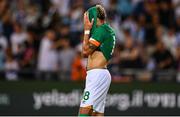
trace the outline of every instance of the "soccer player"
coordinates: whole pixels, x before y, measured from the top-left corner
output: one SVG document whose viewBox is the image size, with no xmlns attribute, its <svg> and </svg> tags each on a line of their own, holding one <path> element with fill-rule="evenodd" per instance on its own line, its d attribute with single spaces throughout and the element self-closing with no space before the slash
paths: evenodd
<svg viewBox="0 0 180 117">
<path fill-rule="evenodd" d="M 113 30 L 106 22 L 106 13 L 104 8 L 100 5 L 96 5 L 88 10 L 84 15 L 84 34 L 83 47 L 82 54 L 86 57 L 88 57 L 87 70 L 86 83 L 83 96 L 81 102 L 79 112 L 79 116 L 103 116 L 104 114 L 105 103 L 106 97 L 111 81 L 111 76 L 108 70 L 107 71 L 107 66 L 108 62 L 112 56 L 115 45 L 115 34 Z"/>
</svg>

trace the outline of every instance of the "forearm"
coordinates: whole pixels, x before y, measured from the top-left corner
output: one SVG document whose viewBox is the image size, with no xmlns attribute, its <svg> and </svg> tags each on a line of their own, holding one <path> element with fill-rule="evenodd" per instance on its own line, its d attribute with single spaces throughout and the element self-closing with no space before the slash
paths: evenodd
<svg viewBox="0 0 180 117">
<path fill-rule="evenodd" d="M 84 57 L 87 57 L 93 53 L 97 48 L 97 46 L 89 42 L 89 34 L 84 34 L 83 46 L 82 53 Z"/>
<path fill-rule="evenodd" d="M 82 54 L 85 58 L 86 57 L 88 56 L 88 52 L 89 44 L 88 46 L 89 42 L 89 34 L 84 34 L 83 44 L 82 47 L 83 45 Z"/>
<path fill-rule="evenodd" d="M 91 53 L 92 55 L 92 52 L 97 48 L 95 46 L 90 43 L 89 42 L 90 35 L 90 31 L 92 27 L 94 19 L 93 18 L 91 22 L 90 23 L 87 12 L 85 12 L 84 17 L 84 37 L 82 50 L 82 54 L 84 57 L 88 57 Z"/>
<path fill-rule="evenodd" d="M 89 34 L 84 34 L 83 47 L 83 51 L 84 49 L 87 50 L 89 41 Z"/>
</svg>

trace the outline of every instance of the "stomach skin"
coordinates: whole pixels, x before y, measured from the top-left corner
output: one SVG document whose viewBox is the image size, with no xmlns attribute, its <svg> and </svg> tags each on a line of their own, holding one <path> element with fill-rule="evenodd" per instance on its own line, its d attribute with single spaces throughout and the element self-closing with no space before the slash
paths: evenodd
<svg viewBox="0 0 180 117">
<path fill-rule="evenodd" d="M 102 52 L 98 51 L 94 51 L 91 55 L 88 56 L 87 69 L 87 70 L 98 69 L 103 69 L 107 68 L 108 61 L 107 61 Z"/>
</svg>

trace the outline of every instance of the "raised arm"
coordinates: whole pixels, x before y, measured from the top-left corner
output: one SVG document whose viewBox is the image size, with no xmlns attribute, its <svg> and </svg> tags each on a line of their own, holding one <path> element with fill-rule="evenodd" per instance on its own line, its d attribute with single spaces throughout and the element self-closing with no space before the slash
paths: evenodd
<svg viewBox="0 0 180 117">
<path fill-rule="evenodd" d="M 88 40 L 90 40 L 90 31 L 92 27 L 94 19 L 90 22 L 88 17 L 88 13 L 86 11 L 84 14 L 84 35 L 83 46 L 82 53 L 83 57 L 87 57 L 93 53 L 96 49 L 98 46 L 97 45 L 92 43 Z"/>
</svg>

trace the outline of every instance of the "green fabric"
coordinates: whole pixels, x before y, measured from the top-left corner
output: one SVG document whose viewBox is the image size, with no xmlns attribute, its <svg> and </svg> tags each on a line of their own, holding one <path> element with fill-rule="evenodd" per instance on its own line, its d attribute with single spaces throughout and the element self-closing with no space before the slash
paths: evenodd
<svg viewBox="0 0 180 117">
<path fill-rule="evenodd" d="M 95 29 L 94 33 L 92 33 L 91 38 L 99 42 L 100 42 L 100 47 L 99 47 L 104 56 L 107 60 L 111 59 L 114 49 L 116 40 L 115 39 L 115 33 L 113 29 L 106 23 L 100 26 Z"/>
<path fill-rule="evenodd" d="M 79 116 L 90 116 L 87 114 L 79 114 Z"/>
<path fill-rule="evenodd" d="M 91 22 L 94 17 L 94 20 L 93 25 L 91 30 L 91 34 L 95 31 L 97 22 L 97 9 L 95 5 L 94 7 L 92 7 L 87 10 L 89 14 L 89 19 Z"/>
</svg>

